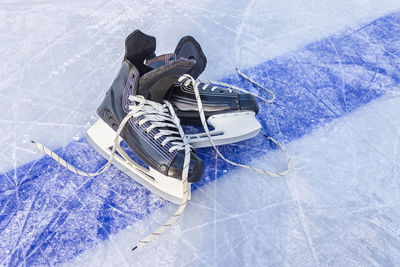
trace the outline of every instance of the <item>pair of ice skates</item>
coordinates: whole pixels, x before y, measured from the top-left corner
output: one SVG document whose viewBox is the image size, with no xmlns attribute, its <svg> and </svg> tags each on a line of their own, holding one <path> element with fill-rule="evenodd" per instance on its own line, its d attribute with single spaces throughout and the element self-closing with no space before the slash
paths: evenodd
<svg viewBox="0 0 400 267">
<path fill-rule="evenodd" d="M 186 36 L 181 39 L 173 53 L 155 56 L 156 39 L 135 29 L 125 40 L 125 56 L 118 74 L 97 111 L 100 118 L 87 132 L 88 141 L 100 154 L 109 159 L 105 167 L 97 173 L 85 173 L 74 168 L 41 144 L 32 142 L 40 149 L 54 158 L 61 164 L 77 174 L 92 176 L 102 173 L 112 164 L 155 193 L 172 202 L 180 204 L 179 209 L 169 221 L 147 237 L 139 242 L 138 246 L 146 244 L 159 235 L 181 215 L 190 197 L 190 184 L 201 181 L 204 167 L 203 161 L 197 156 L 193 148 L 213 146 L 219 155 L 228 162 L 242 167 L 248 167 L 227 160 L 219 152 L 216 146 L 240 141 L 253 137 L 259 133 L 261 127 L 255 116 L 259 109 L 254 95 L 233 86 L 217 82 L 203 82 L 195 79 L 204 71 L 207 61 L 198 42 L 192 36 Z M 190 125 L 202 125 L 205 133 L 185 135 L 180 123 Z M 129 148 L 133 150 L 140 159 L 149 166 L 144 167 L 131 158 Z M 251 169 L 268 175 L 279 176 L 286 174 L 287 170 L 280 173 L 271 173 L 250 167 Z M 286 152 L 274 139 L 269 138 L 274 142 L 286 153 Z M 247 75 L 237 72 L 248 80 Z M 213 126 L 213 131 L 209 130 L 208 125 Z M 272 102 L 273 98 L 265 102 Z"/>
<path fill-rule="evenodd" d="M 87 132 L 88 140 L 98 152 L 107 158 L 111 156 L 115 133 L 123 120 L 131 110 L 136 109 L 137 111 L 122 130 L 117 145 L 117 154 L 114 158 L 115 165 L 150 190 L 168 200 L 179 204 L 183 202 L 185 190 L 181 187 L 184 156 L 184 139 L 186 138 L 193 148 L 211 146 L 207 133 L 187 135 L 180 135 L 180 124 L 201 125 L 197 102 L 194 91 L 195 80 L 206 67 L 206 58 L 196 40 L 189 36 L 183 37 L 173 53 L 155 57 L 156 39 L 136 30 L 125 39 L 125 56 L 118 74 L 97 111 L 100 118 Z M 261 128 L 255 117 L 259 106 L 252 95 L 222 88 L 211 84 L 199 83 L 198 87 L 206 121 L 215 129 L 209 133 L 216 145 L 237 142 L 257 135 Z M 203 162 L 191 148 L 188 175 L 188 184 L 200 181 L 203 173 Z M 149 170 L 133 161 L 119 143 L 124 141 L 148 165 Z M 173 121 L 176 116 L 180 121 Z"/>
</svg>

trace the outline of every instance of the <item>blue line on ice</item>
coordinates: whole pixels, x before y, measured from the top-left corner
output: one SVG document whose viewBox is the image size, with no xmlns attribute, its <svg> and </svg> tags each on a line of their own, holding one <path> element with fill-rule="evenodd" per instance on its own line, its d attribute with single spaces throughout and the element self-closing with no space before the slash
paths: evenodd
<svg viewBox="0 0 400 267">
<path fill-rule="evenodd" d="M 104 174 L 94 178 L 81 177 L 66 170 L 47 156 L 40 160 L 17 168 L 18 185 L 14 185 L 7 177 L 14 171 L 0 176 L 0 231 L 3 237 L 0 243 L 0 263 L 16 265 L 24 262 L 28 265 L 37 264 L 60 263 L 68 260 L 105 239 L 164 206 L 165 201 L 151 194 L 147 190 L 113 167 Z M 260 105 L 260 112 L 258 116 L 267 134 L 284 143 L 301 137 L 331 121 L 347 114 L 381 96 L 400 84 L 399 62 L 400 50 L 395 44 L 400 41 L 400 12 L 379 19 L 355 31 L 349 31 L 311 44 L 301 49 L 246 70 L 251 77 L 270 88 L 276 93 L 277 101 L 272 105 Z M 95 152 L 84 138 L 56 151 L 74 166 L 89 171 L 94 171 L 104 164 L 105 160 Z M 235 145 L 221 147 L 222 153 L 231 159 L 243 162 L 247 162 L 271 149 L 270 144 L 261 136 Z M 195 189 L 221 176 L 232 167 L 217 159 L 212 149 L 202 149 L 197 151 L 205 161 L 205 174 L 202 182 L 194 187 Z M 250 84 L 235 76 L 223 78 L 222 80 L 248 89 Z M 258 89 L 250 88 L 253 92 Z"/>
</svg>

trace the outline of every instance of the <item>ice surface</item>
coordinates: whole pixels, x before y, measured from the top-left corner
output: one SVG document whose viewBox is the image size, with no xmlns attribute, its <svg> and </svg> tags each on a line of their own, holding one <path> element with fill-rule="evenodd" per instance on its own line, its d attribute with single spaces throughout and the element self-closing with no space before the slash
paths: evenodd
<svg viewBox="0 0 400 267">
<path fill-rule="evenodd" d="M 0 2 L 0 106 L 1 145 L 0 176 L 0 265 L 51 265 L 64 262 L 68 265 L 156 265 L 161 263 L 173 265 L 306 265 L 398 265 L 400 252 L 398 207 L 400 166 L 399 73 L 399 14 L 386 15 L 399 9 L 399 1 L 291 1 L 287 3 L 272 1 L 190 1 L 180 2 L 148 1 L 144 2 L 102 1 L 85 2 L 73 0 L 64 3 L 12 1 Z M 136 27 L 158 37 L 157 54 L 172 51 L 180 37 L 186 34 L 194 35 L 203 46 L 209 62 L 204 78 L 222 79 L 245 86 L 245 82 L 231 75 L 235 66 L 243 68 L 254 78 L 276 91 L 278 100 L 275 105 L 263 106 L 259 117 L 267 133 L 284 142 L 293 156 L 293 169 L 285 179 L 271 179 L 247 171 L 235 169 L 216 159 L 210 149 L 198 151 L 208 164 L 203 184 L 193 192 L 193 198 L 182 220 L 156 242 L 136 253 L 129 252 L 132 245 L 171 215 L 175 207 L 152 195 L 115 169 L 93 180 L 75 176 L 34 150 L 27 141 L 35 139 L 55 148 L 68 145 L 59 151 L 76 166 L 93 170 L 105 161 L 80 137 L 96 118 L 95 111 L 118 68 L 123 54 L 123 38 Z M 269 169 L 284 168 L 283 156 L 260 137 L 254 140 L 223 148 L 224 153 L 234 159 Z"/>
<path fill-rule="evenodd" d="M 105 92 L 117 72 L 123 53 L 123 40 L 133 29 L 139 28 L 158 37 L 157 53 L 165 53 L 173 50 L 181 36 L 188 34 L 194 35 L 202 45 L 209 61 L 204 77 L 218 79 L 233 71 L 235 65 L 244 68 L 253 66 L 316 40 L 326 37 L 347 27 L 362 24 L 400 7 L 398 0 L 370 1 L 306 1 L 302 0 L 279 3 L 275 1 L 183 1 L 145 1 L 128 2 L 120 1 L 83 1 L 74 0 L 63 3 L 48 1 L 34 3 L 21 1 L 2 1 L 0 12 L 1 21 L 0 64 L 0 91 L 2 111 L 0 115 L 2 134 L 0 145 L 5 153 L 1 154 L 0 169 L 4 172 L 40 157 L 33 149 L 28 140 L 35 139 L 45 143 L 53 149 L 66 144 L 74 137 L 81 137 L 96 117 L 95 111 Z"/>
<path fill-rule="evenodd" d="M 128 266 L 134 263 L 143 263 L 158 266 L 166 263 L 177 266 L 234 266 L 253 265 L 262 266 L 281 265 L 308 266 L 390 266 L 397 265 L 400 257 L 399 226 L 400 222 L 399 203 L 400 199 L 399 162 L 400 120 L 392 121 L 390 117 L 400 117 L 399 98 L 398 94 L 377 101 L 338 121 L 334 121 L 303 138 L 292 142 L 287 147 L 293 157 L 293 169 L 285 180 L 276 180 L 238 169 L 231 171 L 227 176 L 210 183 L 193 193 L 190 206 L 181 222 L 173 229 L 142 251 L 132 254 L 127 248 L 132 245 L 132 239 L 138 239 L 145 233 L 150 231 L 165 219 L 158 214 L 122 231 L 105 242 L 77 257 L 72 264 L 84 264 L 89 262 L 94 266 L 100 266 L 104 263 L 111 263 L 117 266 Z M 279 152 L 273 152 L 250 163 L 255 166 L 272 168 L 282 156 Z M 174 210 L 168 209 L 170 215 Z"/>
</svg>

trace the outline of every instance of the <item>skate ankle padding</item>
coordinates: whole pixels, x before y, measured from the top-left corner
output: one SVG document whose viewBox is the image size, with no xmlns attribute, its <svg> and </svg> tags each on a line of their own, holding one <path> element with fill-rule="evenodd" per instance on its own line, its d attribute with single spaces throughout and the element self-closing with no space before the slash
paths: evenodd
<svg viewBox="0 0 400 267">
<path fill-rule="evenodd" d="M 182 58 L 173 61 L 166 65 L 164 65 L 149 72 L 140 77 L 139 81 L 138 94 L 143 95 L 146 99 L 154 101 L 161 103 L 162 101 L 173 84 L 178 81 L 179 77 L 187 73 L 195 66 L 196 62 L 195 60 L 191 60 Z"/>
</svg>

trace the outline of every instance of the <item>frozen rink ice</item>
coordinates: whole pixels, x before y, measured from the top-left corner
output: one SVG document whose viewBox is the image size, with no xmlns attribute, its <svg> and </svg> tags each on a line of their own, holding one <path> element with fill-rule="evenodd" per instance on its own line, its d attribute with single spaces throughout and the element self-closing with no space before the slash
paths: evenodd
<svg viewBox="0 0 400 267">
<path fill-rule="evenodd" d="M 63 2 L 4 1 L 0 3 L 0 133 L 0 265 L 20 266 L 64 264 L 68 266 L 187 266 L 266 266 L 283 265 L 306 266 L 394 266 L 400 264 L 400 181 L 400 17 L 398 1 L 294 1 L 278 3 L 274 1 L 132 1 L 74 1 Z M 181 36 L 189 34 L 198 39 L 208 59 L 208 66 L 202 77 L 227 81 L 256 90 L 233 74 L 236 66 L 277 93 L 277 102 L 269 106 L 262 105 L 258 117 L 269 135 L 284 143 L 292 157 L 292 170 L 284 179 L 265 177 L 247 170 L 233 168 L 217 159 L 212 150 L 199 150 L 207 165 L 204 180 L 193 192 L 192 200 L 178 224 L 150 245 L 134 253 L 130 251 L 135 242 L 157 227 L 174 212 L 176 207 L 153 195 L 114 168 L 98 178 L 89 179 L 72 174 L 32 148 L 28 140 L 37 140 L 60 152 L 76 166 L 93 170 L 105 161 L 89 147 L 84 137 L 85 132 L 97 118 L 95 111 L 116 74 L 123 55 L 123 40 L 135 28 L 157 37 L 157 54 L 172 52 Z M 270 170 L 283 169 L 285 162 L 282 154 L 260 137 L 221 149 L 231 159 Z"/>
<path fill-rule="evenodd" d="M 309 135 L 286 146 L 293 156 L 293 169 L 285 180 L 271 180 L 260 175 L 237 169 L 230 171 L 228 175 L 206 185 L 193 193 L 191 203 L 183 219 L 174 230 L 167 233 L 157 242 L 134 254 L 127 249 L 132 246 L 132 239 L 139 239 L 165 220 L 175 209 L 168 206 L 168 212 L 158 213 L 122 231 L 105 242 L 79 256 L 67 265 L 83 265 L 89 262 L 94 266 L 112 264 L 116 266 L 128 266 L 138 264 L 156 266 L 166 264 L 181 266 L 241 266 L 245 265 L 268 266 L 282 265 L 305 266 L 389 266 L 396 265 L 400 256 L 399 227 L 400 222 L 399 205 L 399 152 L 400 120 L 389 123 L 392 117 L 400 116 L 399 99 L 391 96 L 364 107 L 341 120 L 332 122 Z M 283 156 L 277 151 L 251 162 L 253 166 L 274 168 L 280 162 L 275 159 Z M 376 140 L 383 140 L 380 144 L 376 145 Z"/>
</svg>

